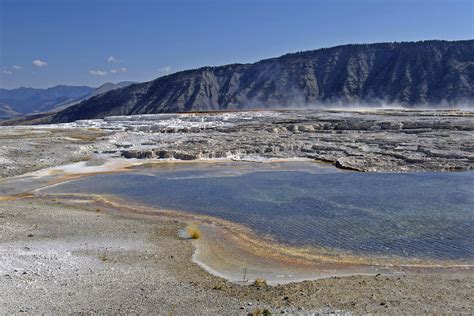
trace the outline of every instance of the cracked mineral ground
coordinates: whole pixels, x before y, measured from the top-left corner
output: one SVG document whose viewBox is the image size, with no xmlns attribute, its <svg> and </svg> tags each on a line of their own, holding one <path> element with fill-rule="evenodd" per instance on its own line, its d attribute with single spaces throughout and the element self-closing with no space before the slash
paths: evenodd
<svg viewBox="0 0 474 316">
<path fill-rule="evenodd" d="M 77 121 L 73 123 L 32 126 L 0 127 L 0 156 L 2 167 L 0 175 L 5 177 L 60 164 L 99 157 L 117 157 L 147 159 L 166 159 L 189 160 L 223 158 L 254 161 L 279 158 L 307 158 L 333 163 L 337 167 L 369 172 L 448 171 L 472 170 L 474 162 L 474 113 L 460 110 L 435 110 L 368 109 L 364 110 L 302 110 L 164 114 L 109 117 L 104 119 Z"/>
</svg>

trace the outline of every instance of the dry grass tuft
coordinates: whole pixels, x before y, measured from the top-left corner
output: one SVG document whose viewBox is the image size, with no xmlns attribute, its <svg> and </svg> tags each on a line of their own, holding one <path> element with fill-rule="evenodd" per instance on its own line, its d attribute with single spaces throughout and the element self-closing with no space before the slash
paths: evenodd
<svg viewBox="0 0 474 316">
<path fill-rule="evenodd" d="M 257 277 L 259 278 L 256 278 L 253 284 L 254 286 L 259 287 L 263 287 L 267 286 L 267 281 L 263 278 Z"/>
<path fill-rule="evenodd" d="M 197 224 L 192 224 L 188 226 L 187 229 L 186 228 L 188 234 L 191 239 L 198 239 L 200 238 L 202 234 Z"/>
<path fill-rule="evenodd" d="M 267 309 L 265 309 L 255 308 L 253 311 L 248 314 L 248 315 L 252 316 L 256 316 L 271 315 L 272 313 Z"/>
<path fill-rule="evenodd" d="M 222 285 L 215 285 L 213 288 L 213 290 L 222 290 L 223 289 Z"/>
<path fill-rule="evenodd" d="M 106 249 L 99 255 L 99 259 L 103 262 L 107 261 L 108 259 L 107 252 L 108 248 L 104 248 Z"/>
</svg>

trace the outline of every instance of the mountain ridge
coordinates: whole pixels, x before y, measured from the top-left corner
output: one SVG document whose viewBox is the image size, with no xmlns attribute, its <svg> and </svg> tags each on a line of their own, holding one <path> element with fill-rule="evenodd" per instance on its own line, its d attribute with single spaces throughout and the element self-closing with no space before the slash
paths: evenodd
<svg viewBox="0 0 474 316">
<path fill-rule="evenodd" d="M 16 112 L 7 104 L 3 103 L 0 100 L 0 119 L 5 118 L 9 118 L 11 117 L 20 115 L 20 113 Z"/>
<path fill-rule="evenodd" d="M 22 87 L 15 89 L 0 89 L 0 102 L 6 104 L 17 113 L 25 114 L 37 112 L 49 111 L 53 109 L 57 104 L 64 103 L 80 98 L 96 88 L 85 86 L 77 86 L 57 85 L 52 87 L 43 89 L 26 87 Z"/>
<path fill-rule="evenodd" d="M 65 109 L 69 106 L 76 104 L 89 98 L 110 91 L 114 89 L 121 88 L 134 83 L 130 81 L 125 81 L 117 83 L 107 82 L 98 87 L 58 85 L 44 89 L 28 87 L 21 87 L 14 89 L 6 89 L 0 88 L 0 102 L 1 108 L 0 117 L 7 118 L 23 115 L 27 115 L 38 114 L 46 112 L 54 112 Z"/>
<path fill-rule="evenodd" d="M 63 110 L 69 107 L 79 103 L 90 98 L 110 91 L 128 86 L 137 82 L 131 81 L 124 81 L 116 83 L 108 82 L 101 85 L 80 98 L 68 102 L 57 104 L 50 112 L 55 112 Z"/>
<path fill-rule="evenodd" d="M 208 66 L 173 73 L 148 82 L 136 84 L 93 97 L 54 115 L 44 121 L 54 123 L 74 121 L 79 119 L 102 118 L 106 116 L 197 111 L 265 108 L 269 109 L 304 106 L 324 106 L 335 103 L 345 106 L 358 103 L 397 104 L 408 107 L 434 105 L 453 106 L 464 101 L 474 100 L 474 40 L 451 41 L 431 40 L 415 42 L 390 42 L 370 44 L 351 44 L 287 54 L 247 64 L 232 64 L 220 66 Z"/>
</svg>

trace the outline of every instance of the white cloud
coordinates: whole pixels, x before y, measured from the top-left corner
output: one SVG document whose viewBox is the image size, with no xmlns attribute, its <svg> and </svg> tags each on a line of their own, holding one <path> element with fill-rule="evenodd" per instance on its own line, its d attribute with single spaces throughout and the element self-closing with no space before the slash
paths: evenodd
<svg viewBox="0 0 474 316">
<path fill-rule="evenodd" d="M 3 66 L 3 70 L 1 72 L 2 74 L 9 75 L 14 74 L 14 72 L 18 71 L 23 68 L 22 67 L 17 65 L 12 65 L 14 66 L 4 67 Z"/>
<path fill-rule="evenodd" d="M 38 59 L 36 60 L 35 60 L 32 62 L 34 66 L 40 67 L 44 67 L 48 66 L 48 63 L 44 61 Z"/>
<path fill-rule="evenodd" d="M 120 67 L 122 68 L 118 68 L 112 69 L 111 68 L 110 73 L 116 74 L 117 73 L 123 72 L 127 72 L 128 69 L 125 67 Z"/>
<path fill-rule="evenodd" d="M 107 62 L 110 63 L 121 63 L 122 61 L 113 56 L 111 56 L 107 58 Z"/>
<path fill-rule="evenodd" d="M 108 72 L 104 70 L 96 70 L 92 69 L 88 71 L 90 72 L 89 73 L 94 76 L 103 76 L 107 75 Z"/>
<path fill-rule="evenodd" d="M 166 66 L 166 67 L 159 68 L 158 70 L 158 74 L 161 75 L 165 75 L 170 73 L 171 72 L 171 68 L 170 66 Z"/>
</svg>

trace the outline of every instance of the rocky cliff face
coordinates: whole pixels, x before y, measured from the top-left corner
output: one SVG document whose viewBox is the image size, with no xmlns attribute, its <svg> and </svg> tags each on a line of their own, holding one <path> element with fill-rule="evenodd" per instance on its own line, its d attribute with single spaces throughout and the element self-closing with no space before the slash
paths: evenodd
<svg viewBox="0 0 474 316">
<path fill-rule="evenodd" d="M 263 60 L 253 64 L 235 64 L 216 67 L 207 67 L 175 73 L 149 82 L 133 85 L 94 97 L 48 118 L 49 122 L 63 122 L 116 115 L 236 109 L 298 107 L 339 102 L 344 106 L 356 103 L 396 103 L 409 107 L 420 105 L 453 105 L 474 99 L 474 40 L 461 41 L 430 41 L 403 43 L 388 43 L 357 45 L 349 45 L 285 55 L 278 58 Z"/>
</svg>

